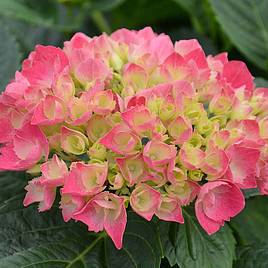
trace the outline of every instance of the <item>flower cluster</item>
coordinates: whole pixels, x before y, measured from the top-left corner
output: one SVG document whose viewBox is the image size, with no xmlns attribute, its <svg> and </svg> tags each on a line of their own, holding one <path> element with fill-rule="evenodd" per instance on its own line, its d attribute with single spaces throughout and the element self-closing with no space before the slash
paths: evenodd
<svg viewBox="0 0 268 268">
<path fill-rule="evenodd" d="M 64 221 L 72 219 L 85 223 L 90 231 L 106 231 L 117 248 L 121 248 L 127 220 L 126 207 L 130 206 L 139 215 L 150 221 L 154 215 L 163 220 L 183 223 L 182 207 L 194 201 L 197 219 L 209 235 L 216 232 L 223 224 L 242 210 L 245 202 L 241 189 L 256 188 L 263 194 L 268 194 L 268 89 L 255 87 L 252 76 L 244 63 L 239 61 L 229 61 L 226 53 L 207 57 L 197 40 L 182 40 L 173 44 L 167 35 L 154 33 L 150 27 L 139 31 L 119 30 L 109 36 L 105 34 L 92 39 L 81 33 L 75 34 L 70 41 L 64 42 L 64 49 L 39 45 L 22 64 L 22 69 L 8 85 L 0 98 L 0 139 L 1 145 L 0 170 L 26 170 L 34 177 L 25 188 L 27 192 L 24 202 L 25 206 L 39 201 L 39 211 L 49 210 L 54 203 L 57 189 L 61 199 L 60 206 Z"/>
</svg>

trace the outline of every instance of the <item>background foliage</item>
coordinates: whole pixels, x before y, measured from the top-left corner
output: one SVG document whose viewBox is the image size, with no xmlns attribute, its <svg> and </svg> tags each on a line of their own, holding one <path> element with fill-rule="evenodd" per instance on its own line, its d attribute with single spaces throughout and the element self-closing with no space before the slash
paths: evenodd
<svg viewBox="0 0 268 268">
<path fill-rule="evenodd" d="M 117 251 L 108 237 L 104 234 L 89 233 L 84 226 L 73 222 L 63 223 L 59 210 L 55 208 L 48 212 L 39 214 L 35 206 L 22 208 L 23 188 L 27 179 L 25 173 L 0 173 L 0 268 L 28 267 L 49 268 L 59 267 L 74 268 L 118 268 L 160 268 L 178 267 L 183 268 L 255 268 L 268 267 L 268 213 L 267 198 L 258 196 L 257 190 L 245 193 L 248 199 L 246 209 L 215 235 L 207 236 L 196 221 L 191 207 L 183 211 L 186 224 L 182 225 L 154 220 L 149 223 L 130 211 L 128 215 L 128 224 L 124 239 L 124 249 Z M 259 86 L 268 86 L 268 0 L 260 0 L 146 0 L 48 0 L 44 1 L 26 0 L 0 0 L 0 89 L 4 90 L 5 86 L 12 78 L 16 70 L 20 68 L 20 63 L 37 44 L 51 44 L 59 46 L 75 32 L 82 31 L 91 36 L 99 34 L 104 31 L 108 33 L 123 27 L 137 29 L 150 25 L 157 32 L 164 32 L 170 35 L 173 40 L 197 38 L 209 55 L 228 50 L 230 59 L 240 59 L 247 63 Z"/>
</svg>

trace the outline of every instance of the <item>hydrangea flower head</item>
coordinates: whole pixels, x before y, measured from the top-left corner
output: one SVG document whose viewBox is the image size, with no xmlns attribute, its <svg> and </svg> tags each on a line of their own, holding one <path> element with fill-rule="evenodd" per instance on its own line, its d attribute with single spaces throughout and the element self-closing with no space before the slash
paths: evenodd
<svg viewBox="0 0 268 268">
<path fill-rule="evenodd" d="M 262 194 L 268 195 L 268 89 L 256 87 L 247 66 L 241 61 L 229 61 L 226 53 L 206 56 L 197 40 L 182 40 L 173 44 L 168 35 L 155 33 L 148 27 L 138 31 L 120 29 L 109 36 L 105 34 L 92 38 L 77 32 L 71 40 L 64 43 L 64 49 L 38 45 L 23 63 L 21 71 L 17 72 L 0 97 L 0 145 L 0 170 L 25 170 L 34 175 L 25 188 L 27 192 L 24 201 L 25 207 L 37 201 L 41 212 L 50 209 L 55 201 L 56 193 L 60 195 L 60 205 L 64 221 L 74 220 L 84 222 L 90 231 L 98 232 L 105 230 L 119 250 L 122 246 L 124 233 L 127 221 L 126 209 L 128 205 L 139 215 L 149 221 L 155 216 L 162 220 L 184 224 L 182 208 L 194 202 L 197 219 L 208 234 L 212 234 L 244 208 L 245 202 L 241 189 L 258 188 Z"/>
</svg>

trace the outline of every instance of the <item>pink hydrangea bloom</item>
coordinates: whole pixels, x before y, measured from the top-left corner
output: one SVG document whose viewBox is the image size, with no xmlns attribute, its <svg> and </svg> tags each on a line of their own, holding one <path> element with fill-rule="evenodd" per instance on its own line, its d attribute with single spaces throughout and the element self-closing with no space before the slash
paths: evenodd
<svg viewBox="0 0 268 268">
<path fill-rule="evenodd" d="M 219 230 L 219 228 L 223 225 L 225 221 L 229 221 L 231 217 L 233 217 L 236 215 L 244 208 L 245 204 L 244 196 L 237 186 L 231 183 L 224 181 L 216 181 L 212 182 L 209 182 L 202 186 L 198 195 L 195 205 L 195 209 L 197 218 L 199 222 L 208 234 L 212 234 Z"/>
<path fill-rule="evenodd" d="M 108 192 L 102 192 L 90 200 L 81 211 L 77 212 L 73 217 L 76 221 L 77 220 L 84 222 L 88 227 L 90 231 L 98 232 L 105 229 L 108 234 L 112 239 L 116 247 L 119 249 L 122 247 L 122 243 L 124 231 L 126 226 L 127 219 L 126 210 L 124 204 L 124 198 L 115 195 Z"/>
<path fill-rule="evenodd" d="M 46 184 L 52 186 L 59 186 L 63 185 L 65 181 L 65 177 L 68 173 L 68 168 L 66 164 L 63 160 L 59 159 L 57 155 L 55 153 L 52 158 L 48 161 L 44 163 L 40 166 L 41 174 L 42 172 L 42 184 Z"/>
<path fill-rule="evenodd" d="M 14 131 L 14 134 L 11 140 L 4 145 L 0 150 L 1 153 L 0 158 L 0 169 L 5 170 L 24 170 L 33 166 L 43 157 L 47 158 L 49 153 L 48 142 L 45 136 L 38 127 L 30 125 L 31 124 L 27 123 L 19 129 Z"/>
<path fill-rule="evenodd" d="M 144 162 L 141 154 L 139 154 L 134 156 L 121 158 L 116 158 L 116 162 L 122 175 L 129 184 L 129 186 L 132 186 L 143 180 L 146 175 L 146 166 Z"/>
<path fill-rule="evenodd" d="M 157 191 L 148 185 L 146 184 L 139 184 L 132 193 L 130 197 L 130 203 L 133 210 L 138 214 L 148 220 L 151 220 L 161 203 L 161 194 Z"/>
<path fill-rule="evenodd" d="M 159 219 L 161 219 L 167 221 L 171 221 L 180 223 L 184 223 L 183 215 L 182 214 L 182 210 L 179 201 L 174 198 L 170 198 L 167 196 L 162 196 L 160 205 L 155 213 Z"/>
<path fill-rule="evenodd" d="M 137 135 L 126 126 L 126 125 L 122 124 L 118 124 L 108 133 L 103 137 L 100 139 L 100 143 L 102 144 L 109 149 L 116 153 L 124 155 L 134 155 L 138 153 L 139 151 L 140 145 L 140 141 Z"/>
<path fill-rule="evenodd" d="M 63 188 L 62 189 L 62 193 L 67 194 L 71 194 L 83 196 L 92 196 L 104 190 L 105 187 L 104 184 L 106 180 L 108 169 L 107 163 L 98 164 L 100 163 L 85 164 L 82 162 L 74 162 L 71 167 L 70 172 L 67 177 Z"/>
<path fill-rule="evenodd" d="M 161 171 L 165 166 L 167 164 L 176 157 L 177 151 L 174 145 L 167 145 L 166 143 L 158 141 L 149 141 L 144 148 L 143 153 L 143 158 L 147 165 L 153 169 Z"/>
<path fill-rule="evenodd" d="M 105 34 L 92 38 L 78 32 L 60 48 L 38 45 L 23 63 L 21 71 L 17 71 L 14 78 L 0 95 L 0 170 L 27 170 L 33 176 L 26 187 L 25 206 L 39 202 L 39 211 L 50 209 L 58 192 L 60 196 L 60 205 L 64 222 L 73 219 L 85 223 L 90 231 L 106 230 L 117 248 L 121 248 L 126 224 L 126 208 L 129 202 L 133 211 L 149 221 L 155 216 L 162 220 L 171 221 L 183 224 L 182 206 L 195 202 L 196 215 L 201 225 L 208 234 L 212 234 L 244 208 L 244 200 L 241 189 L 258 187 L 261 194 L 268 196 L 268 88 L 256 88 L 253 78 L 245 64 L 240 61 L 229 61 L 227 53 L 206 56 L 199 42 L 194 39 L 177 41 L 174 45 L 168 35 L 154 33 L 150 26 L 138 31 L 120 29 L 109 36 Z"/>
<path fill-rule="evenodd" d="M 64 194 L 61 190 L 61 196 L 60 207 L 62 210 L 62 215 L 65 222 L 66 222 L 73 218 L 75 213 L 79 211 L 85 206 L 86 202 L 86 198 L 82 196 L 75 195 L 69 194 Z"/>
<path fill-rule="evenodd" d="M 28 206 L 29 205 L 36 202 L 39 202 L 39 206 L 38 209 L 40 212 L 48 210 L 52 207 L 54 201 L 56 196 L 56 188 L 48 185 L 43 185 L 42 183 L 43 177 L 42 177 L 31 180 L 25 188 L 27 192 L 23 202 L 24 206 Z"/>
</svg>

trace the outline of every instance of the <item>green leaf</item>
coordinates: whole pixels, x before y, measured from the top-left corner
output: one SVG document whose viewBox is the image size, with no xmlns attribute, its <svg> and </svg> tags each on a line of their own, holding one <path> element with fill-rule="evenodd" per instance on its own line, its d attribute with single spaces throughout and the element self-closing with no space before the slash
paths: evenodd
<svg viewBox="0 0 268 268">
<path fill-rule="evenodd" d="M 268 223 L 268 213 L 267 198 L 263 196 L 256 196 L 256 197 L 248 199 L 246 203 L 246 207 L 239 215 L 232 219 L 230 223 L 232 227 L 236 232 L 237 236 L 239 237 L 239 241 L 241 245 L 246 245 L 256 243 L 254 242 L 268 241 L 268 231 L 267 227 Z"/>
<path fill-rule="evenodd" d="M 143 268 L 152 267 L 160 267 L 161 260 L 162 254 L 161 246 L 157 231 L 157 227 L 153 222 L 149 222 L 136 215 L 134 212 L 128 212 L 128 222 L 126 231 L 124 237 L 124 247 L 121 251 L 116 250 L 110 239 L 106 244 L 107 260 L 107 265 L 111 267 L 131 268 L 132 267 L 145 267 Z"/>
<path fill-rule="evenodd" d="M 267 268 L 268 266 L 268 243 L 262 243 L 260 244 L 256 244 L 250 247 L 248 246 L 243 247 L 239 249 L 239 258 L 237 262 L 235 264 L 235 268 Z"/>
<path fill-rule="evenodd" d="M 39 44 L 48 45 L 61 46 L 61 41 L 63 37 L 61 32 L 58 32 L 52 29 L 40 26 L 34 25 L 29 24 L 23 21 L 13 20 L 9 18 L 5 17 L 0 17 L 0 24 L 2 25 L 13 35 L 20 46 L 20 51 L 22 54 L 22 58 L 26 58 L 31 51 L 34 50 L 35 45 Z"/>
<path fill-rule="evenodd" d="M 235 254 L 235 240 L 230 229 L 227 225 L 215 234 L 210 236 L 205 233 L 197 222 L 194 216 L 185 211 L 184 215 L 185 223 L 181 225 L 174 223 L 166 223 L 160 222 L 160 231 L 162 228 L 161 239 L 163 246 L 165 255 L 168 259 L 171 266 L 177 263 L 180 268 L 231 268 Z"/>
<path fill-rule="evenodd" d="M 0 91 L 3 91 L 7 83 L 14 77 L 15 73 L 15 71 L 19 68 L 20 58 L 20 54 L 19 47 L 15 39 L 14 38 L 7 29 L 6 29 L 2 27 L 0 29 L 0 34 L 2 42 L 1 41 L 0 52 L 0 63 L 1 61 L 0 68 Z"/>
<path fill-rule="evenodd" d="M 228 40 L 222 32 L 216 20 L 211 7 L 207 0 L 206 1 L 192 0 L 187 1 L 181 0 L 172 0 L 176 3 L 181 7 L 188 13 L 193 29 L 197 32 L 199 36 L 203 34 L 203 39 L 208 37 L 216 43 L 220 43 L 222 47 Z"/>
<path fill-rule="evenodd" d="M 249 59 L 259 67 L 263 69 L 267 69 L 268 55 L 268 1 L 266 0 L 216 0 L 209 0 L 219 22 L 226 34 L 241 52 L 245 54 Z"/>
<path fill-rule="evenodd" d="M 244 188 L 243 193 L 245 197 L 245 198 L 249 198 L 260 195 L 260 193 L 258 189 L 259 188 L 253 188 L 251 189 L 245 189 Z"/>
<path fill-rule="evenodd" d="M 176 4 L 172 1 L 165 1 L 143 0 L 137 0 L 133 1 L 126 1 L 121 5 L 114 9 L 110 14 L 110 21 L 113 31 L 123 27 L 130 28 L 140 29 L 146 25 L 152 25 L 153 28 L 158 31 L 164 31 L 159 26 L 161 27 L 161 22 L 169 22 L 169 24 L 177 28 L 176 23 L 187 16 L 187 14 Z"/>
<path fill-rule="evenodd" d="M 203 48 L 206 55 L 212 54 L 213 55 L 217 54 L 217 50 L 212 41 L 207 37 L 201 34 L 200 34 L 193 30 L 189 28 L 179 27 L 181 28 L 172 31 L 168 31 L 167 33 L 171 38 L 173 41 L 174 42 L 179 41 L 177 40 L 192 39 L 197 39 Z"/>
<path fill-rule="evenodd" d="M 85 225 L 72 222 L 64 223 L 60 212 L 57 208 L 53 208 L 49 211 L 45 213 L 38 213 L 36 207 L 32 206 L 23 209 L 20 207 L 15 209 L 21 200 L 17 200 L 9 203 L 9 209 L 0 215 L 0 233 L 1 237 L 0 246 L 0 268 L 30 267 L 47 268 L 59 268 L 63 267 L 68 268 L 77 268 L 81 267 L 88 268 L 116 267 L 125 268 L 140 267 L 144 268 L 153 267 L 160 267 L 161 258 L 162 254 L 157 231 L 155 225 L 144 220 L 133 213 L 129 211 L 128 218 L 128 222 L 124 238 L 124 248 L 119 251 L 116 250 L 110 238 L 104 233 L 96 234 L 88 231 Z"/>
<path fill-rule="evenodd" d="M 91 10 L 106 11 L 112 10 L 113 9 L 117 7 L 127 0 L 94 0 L 90 2 L 90 6 L 89 6 Z"/>
<path fill-rule="evenodd" d="M 83 20 L 84 16 L 84 12 L 80 10 L 79 14 L 77 14 L 70 19 L 66 20 L 63 22 L 59 21 L 66 17 L 66 14 L 59 14 L 64 10 L 64 6 L 61 6 L 54 1 L 46 1 L 42 6 L 42 2 L 37 5 L 35 0 L 34 3 L 34 8 L 27 5 L 26 1 L 22 2 L 17 0 L 0 0 L 0 15 L 7 17 L 12 19 L 19 20 L 32 24 L 36 25 L 40 25 L 44 27 L 48 27 L 62 31 L 69 31 L 77 29 L 81 24 Z M 41 10 L 38 9 L 40 6 Z"/>
<path fill-rule="evenodd" d="M 121 4 L 127 0 L 124 0 L 84 0 L 58 0 L 58 2 L 69 5 L 77 6 L 81 5 L 80 6 L 84 4 L 86 8 L 90 11 L 94 10 L 101 11 L 109 11 L 115 8 Z"/>
<path fill-rule="evenodd" d="M 26 174 L 21 172 L 6 172 L 0 174 L 0 268 L 33 267 L 43 268 L 72 267 L 97 268 L 108 267 L 133 268 L 140 267 L 144 268 L 151 267 L 159 268 L 161 262 L 162 250 L 156 224 L 145 220 L 138 216 L 132 211 L 128 212 L 128 221 L 126 230 L 124 236 L 124 247 L 120 251 L 115 248 L 113 242 L 104 232 L 96 234 L 88 231 L 86 226 L 82 223 L 71 221 L 67 223 L 63 221 L 61 213 L 59 209 L 55 207 L 44 213 L 38 213 L 36 204 L 23 209 L 22 200 L 25 193 L 24 189 L 27 179 Z"/>
<path fill-rule="evenodd" d="M 26 174 L 21 172 L 1 172 L 0 175 L 0 214 L 1 212 L 1 204 L 3 203 L 7 203 L 8 200 L 16 195 L 21 193 L 25 191 L 23 189 L 26 184 Z"/>
<path fill-rule="evenodd" d="M 175 242 L 177 239 L 179 224 L 164 221 L 160 221 L 158 225 L 160 237 L 164 254 L 164 255 L 168 260 L 169 264 L 173 267 L 177 262 L 177 259 L 175 246 Z"/>
<path fill-rule="evenodd" d="M 39 24 L 46 26 L 51 26 L 53 22 L 50 18 L 46 18 L 41 16 L 34 10 L 30 8 L 16 0 L 1 0 L 0 3 L 0 14 L 4 16 L 10 17 L 14 19 L 17 19 L 26 21 L 30 23 Z"/>
<path fill-rule="evenodd" d="M 254 81 L 257 87 L 268 87 L 268 80 L 263 79 L 265 78 L 258 77 L 254 79 Z"/>
<path fill-rule="evenodd" d="M 198 3 L 198 1 L 200 5 L 200 2 L 197 0 L 190 0 L 186 1 L 182 0 L 172 0 L 175 2 L 180 5 L 183 9 L 191 14 L 192 13 L 196 10 L 193 10 L 197 7 L 196 6 Z"/>
</svg>

